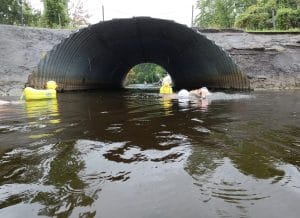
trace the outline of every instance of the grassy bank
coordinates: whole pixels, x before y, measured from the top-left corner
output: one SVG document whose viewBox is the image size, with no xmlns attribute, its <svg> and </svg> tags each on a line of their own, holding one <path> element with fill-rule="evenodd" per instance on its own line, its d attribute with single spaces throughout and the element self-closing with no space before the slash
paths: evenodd
<svg viewBox="0 0 300 218">
<path fill-rule="evenodd" d="M 300 28 L 294 28 L 296 29 L 281 30 L 275 29 L 271 29 L 255 30 L 251 30 L 247 29 L 244 31 L 248 33 L 261 34 L 300 34 Z"/>
</svg>

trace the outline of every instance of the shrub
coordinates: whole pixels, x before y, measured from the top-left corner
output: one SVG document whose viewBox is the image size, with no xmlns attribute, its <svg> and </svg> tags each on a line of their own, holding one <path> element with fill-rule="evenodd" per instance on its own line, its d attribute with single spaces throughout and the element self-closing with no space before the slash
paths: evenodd
<svg viewBox="0 0 300 218">
<path fill-rule="evenodd" d="M 276 27 L 279 29 L 286 29 L 299 28 L 300 26 L 300 9 L 282 8 L 277 10 L 276 19 Z"/>
<path fill-rule="evenodd" d="M 269 28 L 271 24 L 272 26 L 270 19 L 270 15 L 271 14 L 267 13 L 266 8 L 257 5 L 253 5 L 248 8 L 245 13 L 242 14 L 236 19 L 235 26 L 239 28 L 252 29 L 260 29 Z"/>
</svg>

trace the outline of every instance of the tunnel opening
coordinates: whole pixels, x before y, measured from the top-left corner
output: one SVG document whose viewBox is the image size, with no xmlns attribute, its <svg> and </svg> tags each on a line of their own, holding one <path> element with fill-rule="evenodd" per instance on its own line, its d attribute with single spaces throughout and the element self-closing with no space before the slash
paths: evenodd
<svg viewBox="0 0 300 218">
<path fill-rule="evenodd" d="M 138 84 L 150 84 L 155 85 L 157 86 L 161 84 L 162 78 L 168 75 L 169 75 L 166 69 L 159 65 L 154 63 L 142 63 L 137 65 L 136 65 L 130 69 L 125 78 L 123 81 L 123 86 L 124 88 L 132 86 Z"/>
<path fill-rule="evenodd" d="M 167 20 L 157 19 L 146 17 L 137 17 L 126 19 L 116 19 L 99 23 L 80 30 L 72 34 L 55 47 L 40 61 L 37 71 L 30 76 L 28 81 L 29 85 L 41 89 L 48 80 L 55 80 L 60 90 L 106 89 L 104 88 L 117 89 L 122 88 L 124 79 L 131 68 L 141 63 L 154 63 L 161 66 L 169 72 L 173 80 L 176 89 L 184 88 L 189 89 L 197 88 L 204 86 L 209 88 L 230 89 L 249 89 L 250 85 L 248 80 L 239 69 L 227 53 L 213 42 L 195 30 L 183 25 Z"/>
</svg>

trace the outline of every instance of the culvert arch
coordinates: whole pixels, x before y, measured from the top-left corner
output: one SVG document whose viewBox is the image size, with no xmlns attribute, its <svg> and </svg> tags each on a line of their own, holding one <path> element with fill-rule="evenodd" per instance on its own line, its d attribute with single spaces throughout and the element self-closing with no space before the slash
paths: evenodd
<svg viewBox="0 0 300 218">
<path fill-rule="evenodd" d="M 183 25 L 171 21 L 147 17 L 138 17 L 126 19 L 116 19 L 95 24 L 83 29 L 78 30 L 52 49 L 39 63 L 37 71 L 32 74 L 29 78 L 29 85 L 38 88 L 42 88 L 47 81 L 54 80 L 58 83 L 59 89 L 68 90 L 96 89 L 107 88 L 120 88 L 127 74 L 132 67 L 141 63 L 154 63 L 160 65 L 168 71 L 172 78 L 176 88 L 185 88 L 190 89 L 205 86 L 210 88 L 235 89 L 249 89 L 250 85 L 248 79 L 239 69 L 227 53 L 213 42 L 195 30 Z"/>
</svg>

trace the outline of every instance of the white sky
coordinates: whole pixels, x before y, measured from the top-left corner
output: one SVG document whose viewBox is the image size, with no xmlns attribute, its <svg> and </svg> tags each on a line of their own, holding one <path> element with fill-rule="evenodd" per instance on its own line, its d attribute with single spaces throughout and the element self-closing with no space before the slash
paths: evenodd
<svg viewBox="0 0 300 218">
<path fill-rule="evenodd" d="M 91 15 L 90 22 L 93 24 L 99 22 L 102 18 L 102 5 L 104 5 L 104 16 L 105 20 L 109 20 L 115 18 L 125 18 L 137 16 L 148 16 L 158 18 L 173 20 L 179 23 L 185 24 L 189 26 L 191 25 L 192 5 L 196 6 L 196 0 L 82 0 L 87 11 Z M 39 0 L 28 0 L 34 8 L 39 9 L 43 8 L 43 3 Z M 194 12 L 194 18 L 197 13 L 196 9 Z M 69 0 L 72 1 L 77 1 L 75 0 Z"/>
</svg>

